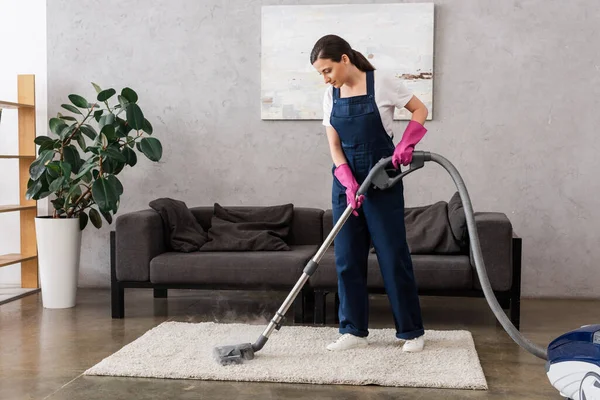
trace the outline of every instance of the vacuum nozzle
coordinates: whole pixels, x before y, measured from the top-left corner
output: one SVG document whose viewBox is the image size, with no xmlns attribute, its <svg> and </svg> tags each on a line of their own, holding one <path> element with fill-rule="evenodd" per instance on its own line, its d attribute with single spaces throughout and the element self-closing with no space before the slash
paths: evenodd
<svg viewBox="0 0 600 400">
<path fill-rule="evenodd" d="M 213 353 L 217 361 L 222 365 L 239 364 L 246 360 L 250 360 L 254 358 L 254 351 L 253 347 L 251 343 L 243 343 L 245 344 L 231 345 L 215 347 Z"/>
</svg>

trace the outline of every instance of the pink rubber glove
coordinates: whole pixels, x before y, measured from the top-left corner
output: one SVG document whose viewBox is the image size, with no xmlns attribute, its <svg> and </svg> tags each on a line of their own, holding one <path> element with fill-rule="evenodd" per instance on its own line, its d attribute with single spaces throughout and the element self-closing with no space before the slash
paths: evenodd
<svg viewBox="0 0 600 400">
<path fill-rule="evenodd" d="M 360 208 L 364 199 L 364 195 L 360 195 L 357 201 L 356 197 L 356 193 L 360 187 L 354 177 L 350 168 L 347 163 L 345 163 L 340 165 L 335 169 L 334 174 L 340 182 L 346 189 L 347 204 L 350 204 L 354 210 L 352 215 L 358 216 L 356 209 Z"/>
<path fill-rule="evenodd" d="M 417 121 L 411 120 L 408 125 L 399 144 L 395 148 L 392 158 L 392 163 L 397 170 L 401 164 L 405 166 L 411 163 L 412 159 L 412 155 L 415 145 L 423 138 L 427 131 L 427 129 Z"/>
</svg>

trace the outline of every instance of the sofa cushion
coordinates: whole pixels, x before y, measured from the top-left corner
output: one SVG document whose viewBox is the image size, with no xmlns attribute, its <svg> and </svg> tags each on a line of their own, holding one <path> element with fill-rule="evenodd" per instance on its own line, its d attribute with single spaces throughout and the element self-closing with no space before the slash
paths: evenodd
<svg viewBox="0 0 600 400">
<path fill-rule="evenodd" d="M 291 251 L 283 252 L 256 251 L 246 252 L 208 252 L 182 253 L 170 252 L 159 255 L 152 259 L 150 263 L 150 279 L 152 283 L 171 284 L 186 284 L 229 285 L 237 287 L 275 287 L 279 286 L 291 289 L 300 277 L 306 264 L 318 249 L 318 245 L 303 245 L 297 246 L 291 245 Z"/>
<path fill-rule="evenodd" d="M 293 213 L 293 204 L 289 204 L 248 209 L 227 209 L 215 202 L 214 207 L 214 214 L 211 221 L 211 226 L 208 232 L 209 241 L 200 248 L 201 252 L 220 251 L 286 251 L 291 250 L 285 241 L 290 232 Z"/>
<path fill-rule="evenodd" d="M 322 209 L 305 207 L 298 207 L 294 206 L 290 233 L 286 241 L 288 245 L 297 245 L 320 244 L 322 241 L 322 217 L 324 212 Z M 210 229 L 212 216 L 214 215 L 214 207 L 208 206 L 197 206 L 190 208 L 190 210 L 202 227 L 207 231 Z M 254 206 L 230 206 L 226 209 L 233 210 L 253 210 L 260 207 Z"/>
<path fill-rule="evenodd" d="M 404 213 L 406 230 L 406 237 L 411 254 L 456 254 L 461 252 L 461 248 L 454 236 L 448 217 L 448 203 L 444 201 L 440 201 L 433 204 L 419 207 L 406 208 Z"/>
<path fill-rule="evenodd" d="M 419 290 L 450 289 L 472 289 L 472 270 L 468 255 L 412 255 L 413 269 Z M 337 275 L 335 265 L 334 248 L 329 248 L 322 258 L 317 269 L 309 281 L 310 286 L 316 288 L 337 288 Z M 375 254 L 369 254 L 368 264 L 367 287 L 381 289 L 384 285 L 377 258 Z"/>
<path fill-rule="evenodd" d="M 294 207 L 294 213 L 292 221 L 292 228 L 288 240 L 287 239 L 288 244 L 299 245 L 319 244 L 323 242 L 322 233 L 322 226 L 323 222 L 322 217 L 324 213 L 322 209 L 303 207 Z"/>
<path fill-rule="evenodd" d="M 190 211 L 185 202 L 170 198 L 160 198 L 150 202 L 149 206 L 153 209 L 158 212 L 162 219 L 165 238 L 165 243 L 168 249 L 175 251 L 186 252 L 191 252 L 199 250 L 208 240 L 207 234 Z"/>
</svg>

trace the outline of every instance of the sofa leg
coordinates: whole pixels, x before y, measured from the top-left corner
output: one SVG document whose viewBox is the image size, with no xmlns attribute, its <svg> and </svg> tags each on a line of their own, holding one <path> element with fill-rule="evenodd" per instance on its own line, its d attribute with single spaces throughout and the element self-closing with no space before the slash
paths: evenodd
<svg viewBox="0 0 600 400">
<path fill-rule="evenodd" d="M 522 238 L 516 237 L 512 239 L 513 250 L 512 254 L 513 272 L 512 270 L 513 279 L 510 297 L 510 317 L 511 321 L 516 328 L 520 331 L 520 310 L 521 288 L 521 270 L 522 248 Z"/>
<path fill-rule="evenodd" d="M 520 330 L 520 299 L 517 298 L 510 301 L 512 302 L 510 310 L 510 317 L 511 321 L 517 330 Z"/>
<path fill-rule="evenodd" d="M 338 293 L 336 290 L 335 294 L 334 307 L 334 320 L 336 324 L 339 324 L 339 310 L 340 302 Z"/>
<path fill-rule="evenodd" d="M 112 318 L 118 319 L 124 318 L 124 289 L 117 279 L 116 274 L 116 255 L 115 251 L 116 237 L 116 233 L 113 229 L 110 233 L 109 241 L 110 255 L 111 283 L 111 310 Z"/>
<path fill-rule="evenodd" d="M 510 308 L 511 303 L 511 299 L 509 295 L 501 294 L 496 294 L 496 298 L 499 304 L 502 308 L 502 309 L 507 310 Z"/>
<path fill-rule="evenodd" d="M 168 296 L 168 289 L 162 289 L 154 288 L 153 290 L 154 294 L 154 298 L 167 298 Z"/>
<path fill-rule="evenodd" d="M 117 282 L 113 282 L 111 286 L 111 297 L 112 319 L 120 319 L 124 318 L 124 288 Z"/>
<path fill-rule="evenodd" d="M 314 320 L 315 298 L 315 294 L 313 288 L 308 288 L 310 289 L 305 289 L 304 296 L 304 303 L 303 308 L 304 312 L 303 317 L 303 322 L 307 324 L 312 324 Z"/>
<path fill-rule="evenodd" d="M 324 325 L 326 321 L 326 292 L 322 290 L 315 290 L 314 293 L 315 298 L 314 317 L 314 323 L 317 324 Z"/>
</svg>

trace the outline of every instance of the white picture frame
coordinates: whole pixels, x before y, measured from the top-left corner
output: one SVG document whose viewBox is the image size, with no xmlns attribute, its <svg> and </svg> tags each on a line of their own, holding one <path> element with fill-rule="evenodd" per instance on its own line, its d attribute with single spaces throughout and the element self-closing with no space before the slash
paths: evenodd
<svg viewBox="0 0 600 400">
<path fill-rule="evenodd" d="M 429 109 L 429 121 L 433 115 L 433 79 L 434 3 L 403 3 L 399 4 L 359 4 L 262 6 L 261 19 L 261 120 L 318 120 L 323 118 L 323 96 L 326 86 L 322 78 L 310 63 L 310 53 L 316 41 L 325 34 L 335 34 L 347 40 L 354 50 L 361 51 L 377 69 L 391 70 Z M 394 118 L 398 120 L 410 119 L 410 112 L 396 109 Z"/>
</svg>

